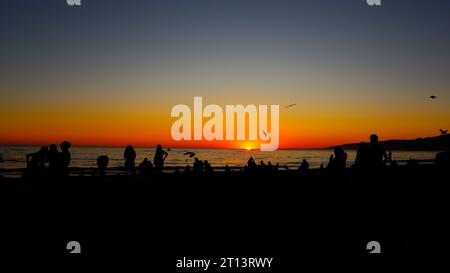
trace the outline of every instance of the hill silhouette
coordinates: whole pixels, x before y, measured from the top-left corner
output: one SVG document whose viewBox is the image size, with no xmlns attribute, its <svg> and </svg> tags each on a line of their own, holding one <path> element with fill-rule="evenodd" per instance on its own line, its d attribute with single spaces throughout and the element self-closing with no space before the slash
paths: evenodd
<svg viewBox="0 0 450 273">
<path fill-rule="evenodd" d="M 450 149 L 450 134 L 445 135 L 436 136 L 432 137 L 420 138 L 408 140 L 396 140 L 398 139 L 391 140 L 381 141 L 387 150 L 424 150 L 441 151 Z M 336 145 L 345 149 L 357 149 L 360 143 L 350 143 L 348 144 Z M 332 148 L 336 146 L 334 146 L 326 148 Z"/>
</svg>

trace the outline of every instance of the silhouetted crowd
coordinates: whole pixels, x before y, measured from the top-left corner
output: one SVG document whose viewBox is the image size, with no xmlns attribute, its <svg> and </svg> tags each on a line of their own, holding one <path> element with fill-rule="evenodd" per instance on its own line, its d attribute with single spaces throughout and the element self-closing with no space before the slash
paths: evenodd
<svg viewBox="0 0 450 273">
<path fill-rule="evenodd" d="M 164 162 L 169 153 L 162 149 L 162 145 L 157 145 L 152 163 L 148 158 L 144 158 L 137 168 L 135 163 L 136 157 L 136 152 L 132 146 L 128 145 L 125 149 L 123 156 L 125 161 L 124 165 L 126 174 L 131 176 L 135 176 L 138 170 L 141 176 L 147 177 L 153 174 L 158 174 L 162 172 L 164 166 Z M 100 176 L 104 176 L 106 172 L 108 166 L 109 160 L 108 156 L 102 154 L 97 160 L 98 171 Z"/>
<path fill-rule="evenodd" d="M 44 176 L 57 177 L 69 175 L 69 167 L 71 160 L 71 155 L 69 150 L 71 146 L 71 142 L 65 141 L 59 145 L 60 152 L 56 144 L 52 144 L 48 147 L 43 145 L 37 152 L 26 155 L 27 168 L 24 176 Z M 378 140 L 378 136 L 374 134 L 370 136 L 370 143 L 361 142 L 358 147 L 355 160 L 352 168 L 358 170 L 379 170 L 387 165 L 396 166 L 396 162 L 392 160 L 392 152 L 387 153 L 384 147 Z M 157 145 L 152 163 L 152 161 L 145 157 L 136 168 L 136 152 L 132 146 L 128 145 L 125 149 L 123 155 L 125 161 L 124 164 L 126 175 L 133 176 L 138 175 L 146 177 L 163 172 L 165 159 L 168 157 L 168 152 L 164 150 L 161 145 Z M 242 170 L 247 173 L 269 174 L 278 171 L 280 167 L 277 162 L 275 166 L 269 161 L 266 163 L 262 160 L 257 164 L 254 158 L 250 157 Z M 326 169 L 335 172 L 339 172 L 347 169 L 347 153 L 340 147 L 334 147 L 334 153 L 330 155 Z M 184 173 L 196 175 L 207 174 L 212 174 L 215 170 L 207 160 L 201 160 L 195 156 L 192 168 L 188 164 L 184 169 Z M 105 176 L 109 163 L 109 159 L 107 155 L 102 155 L 97 158 L 97 174 L 100 176 Z M 449 162 L 449 152 L 443 152 L 436 155 L 436 162 Z M 297 170 L 303 173 L 309 171 L 310 165 L 306 159 L 303 159 Z M 195 153 L 188 152 L 184 154 L 194 157 Z M 407 163 L 412 166 L 417 163 L 413 160 Z M 225 172 L 230 172 L 228 165 L 225 168 Z M 320 169 L 325 168 L 322 162 Z M 0 163 L 4 159 L 0 157 Z M 176 174 L 179 169 L 175 169 Z M 282 166 L 287 169 L 288 167 Z"/>
<path fill-rule="evenodd" d="M 37 152 L 26 155 L 26 160 L 27 168 L 25 176 L 42 176 L 46 175 L 54 177 L 60 176 L 64 176 L 69 174 L 69 167 L 71 160 L 71 155 L 69 150 L 71 146 L 71 143 L 67 141 L 63 141 L 60 145 L 61 153 L 56 144 L 52 144 L 48 147 L 43 145 L 40 150 Z M 48 165 L 48 168 L 45 167 Z"/>
</svg>

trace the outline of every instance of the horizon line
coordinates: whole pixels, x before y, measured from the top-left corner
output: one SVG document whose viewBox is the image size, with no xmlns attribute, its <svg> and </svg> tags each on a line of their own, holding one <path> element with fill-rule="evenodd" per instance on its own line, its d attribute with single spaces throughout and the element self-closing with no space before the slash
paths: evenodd
<svg viewBox="0 0 450 273">
<path fill-rule="evenodd" d="M 358 144 L 358 142 L 354 142 L 352 143 L 345 143 L 327 146 L 325 147 L 309 147 L 311 148 L 303 147 L 296 147 L 280 148 L 276 150 L 322 150 L 331 149 L 335 147 Z M 248 150 L 245 148 L 236 148 L 214 147 L 172 147 L 168 146 L 164 149 L 205 149 L 228 150 Z M 115 148 L 126 147 L 128 145 L 103 145 L 105 146 L 97 145 L 77 145 L 75 144 L 71 147 L 78 147 L 101 148 Z M 43 144 L 0 144 L 0 147 L 37 147 L 44 146 Z M 379 140 L 380 142 L 393 141 L 415 140 L 418 139 L 438 137 L 444 135 L 434 135 L 436 136 L 419 137 L 408 139 L 398 139 L 400 138 L 395 139 Z M 132 145 L 133 147 L 138 148 L 153 148 L 150 146 L 136 145 Z M 258 148 L 254 148 L 253 150 L 261 150 Z"/>
<path fill-rule="evenodd" d="M 236 148 L 214 147 L 173 147 L 167 146 L 162 149 L 195 149 L 226 150 L 248 150 L 245 148 Z M 128 145 L 103 145 L 105 146 L 97 145 L 72 145 L 72 147 L 93 148 L 118 148 L 125 147 Z M 46 145 L 40 144 L 0 144 L 0 147 L 40 147 Z M 321 150 L 330 148 L 329 147 L 300 148 L 302 147 L 286 148 L 280 148 L 276 150 Z M 151 149 L 156 147 L 149 146 L 135 145 L 131 145 L 135 148 L 149 148 Z M 257 150 L 261 150 L 258 148 L 253 148 L 252 151 Z"/>
</svg>

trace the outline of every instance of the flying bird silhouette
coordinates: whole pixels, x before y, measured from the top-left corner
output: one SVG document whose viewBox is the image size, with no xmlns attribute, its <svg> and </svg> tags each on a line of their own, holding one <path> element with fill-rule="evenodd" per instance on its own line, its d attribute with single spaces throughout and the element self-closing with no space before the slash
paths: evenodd
<svg viewBox="0 0 450 273">
<path fill-rule="evenodd" d="M 448 128 L 447 130 L 439 129 L 440 130 L 440 134 L 442 135 L 446 135 L 448 132 Z"/>
<path fill-rule="evenodd" d="M 291 104 L 289 105 L 288 105 L 284 108 L 290 108 L 296 105 L 297 104 Z"/>
<path fill-rule="evenodd" d="M 190 159 L 191 158 L 195 156 L 195 153 L 191 152 L 185 152 L 184 155 L 189 155 Z"/>
<path fill-rule="evenodd" d="M 267 138 L 267 132 L 263 130 L 262 131 L 263 133 L 265 138 Z"/>
<path fill-rule="evenodd" d="M 432 95 L 428 98 L 434 99 L 432 100 L 439 98 L 437 96 L 433 95 Z"/>
</svg>

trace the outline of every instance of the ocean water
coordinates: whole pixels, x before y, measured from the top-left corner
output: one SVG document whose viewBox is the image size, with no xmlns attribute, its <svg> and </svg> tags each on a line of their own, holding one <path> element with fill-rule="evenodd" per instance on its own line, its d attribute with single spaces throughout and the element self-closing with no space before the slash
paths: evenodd
<svg viewBox="0 0 450 273">
<path fill-rule="evenodd" d="M 249 150 L 201 149 L 170 149 L 169 154 L 165 162 L 165 166 L 180 167 L 184 167 L 193 163 L 194 159 L 183 154 L 187 151 L 194 152 L 199 159 L 209 161 L 213 167 L 223 167 L 227 165 L 231 167 L 240 167 L 245 166 L 250 155 L 258 162 L 262 159 L 266 164 L 269 160 L 273 164 L 278 163 L 289 168 L 297 168 L 302 160 L 305 159 L 309 162 L 311 168 L 319 168 L 321 163 L 327 164 L 330 154 L 332 154 L 332 150 L 280 150 L 272 152 L 262 152 L 258 150 Z M 101 155 L 107 155 L 109 158 L 109 167 L 121 167 L 124 163 L 123 154 L 124 148 L 114 147 L 72 147 L 70 151 L 72 156 L 71 167 L 92 168 L 96 168 L 96 159 Z M 20 147 L 4 146 L 0 148 L 0 154 L 3 158 L 5 162 L 0 163 L 0 169 L 9 169 L 26 168 L 26 163 L 25 158 L 26 154 L 38 151 L 40 147 Z M 436 151 L 393 151 L 393 160 L 404 161 L 413 158 L 419 160 L 434 159 Z M 138 164 L 146 157 L 153 161 L 154 148 L 135 148 L 137 154 L 136 163 Z M 355 159 L 356 151 L 351 150 L 347 150 L 348 156 L 347 163 L 349 167 Z"/>
</svg>

